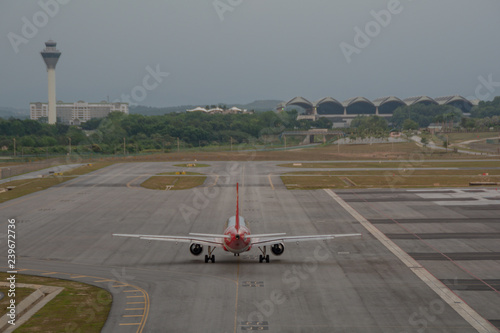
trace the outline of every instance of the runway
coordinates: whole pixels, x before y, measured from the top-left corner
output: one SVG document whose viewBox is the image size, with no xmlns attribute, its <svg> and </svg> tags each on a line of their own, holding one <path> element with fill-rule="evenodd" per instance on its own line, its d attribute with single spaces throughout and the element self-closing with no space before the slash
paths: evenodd
<svg viewBox="0 0 500 333">
<path fill-rule="evenodd" d="M 325 191 L 288 191 L 278 176 L 289 169 L 275 166 L 283 162 L 203 162 L 211 165 L 194 171 L 210 175 L 202 188 L 180 191 L 157 191 L 140 188 L 139 184 L 152 174 L 182 170 L 170 162 L 116 164 L 43 191 L 2 203 L 1 241 L 6 242 L 7 218 L 16 218 L 17 228 L 18 267 L 25 273 L 76 280 L 105 288 L 113 293 L 113 306 L 103 332 L 243 332 L 255 330 L 274 332 L 472 332 L 478 331 L 395 255 L 344 207 Z M 499 327 L 500 313 L 500 295 L 498 291 L 500 274 L 500 206 L 497 201 L 500 194 L 493 189 L 451 190 L 443 191 L 384 190 L 334 191 L 337 196 L 437 279 L 442 287 L 476 311 L 480 317 Z M 191 255 L 186 244 L 145 241 L 112 237 L 111 233 L 128 233 L 185 235 L 190 232 L 222 233 L 226 219 L 235 213 L 235 183 L 240 182 L 240 210 L 254 233 L 285 232 L 289 235 L 336 233 L 363 233 L 361 240 L 338 240 L 287 245 L 282 256 L 271 255 L 271 263 L 259 263 L 257 248 L 238 258 L 216 249 L 216 263 L 205 264 L 203 258 Z M 483 332 L 497 332 L 492 325 Z"/>
</svg>

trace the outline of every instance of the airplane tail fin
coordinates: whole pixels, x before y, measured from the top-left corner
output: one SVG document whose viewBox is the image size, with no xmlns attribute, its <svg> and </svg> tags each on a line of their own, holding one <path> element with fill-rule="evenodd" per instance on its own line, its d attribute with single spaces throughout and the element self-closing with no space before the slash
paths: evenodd
<svg viewBox="0 0 500 333">
<path fill-rule="evenodd" d="M 239 195 L 238 182 L 236 185 L 237 198 L 236 207 L 236 221 L 235 226 L 236 230 L 239 230 L 240 226 L 239 221 Z"/>
</svg>

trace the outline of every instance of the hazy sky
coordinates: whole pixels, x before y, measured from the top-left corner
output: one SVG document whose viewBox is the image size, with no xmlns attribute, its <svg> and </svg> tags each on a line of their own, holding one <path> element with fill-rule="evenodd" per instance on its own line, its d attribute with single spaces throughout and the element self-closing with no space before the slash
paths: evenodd
<svg viewBox="0 0 500 333">
<path fill-rule="evenodd" d="M 342 101 L 355 96 L 364 96 L 370 99 L 392 95 L 404 98 L 417 95 L 439 96 L 457 94 L 489 98 L 500 94 L 500 44 L 498 38 L 500 30 L 500 0 L 175 0 L 40 0 L 0 0 L 0 106 L 27 108 L 30 101 L 47 101 L 47 76 L 44 63 L 39 53 L 48 39 L 55 40 L 62 55 L 57 66 L 57 99 L 69 102 L 125 99 L 128 94 L 132 103 L 154 106 L 170 106 L 187 104 L 246 103 L 258 99 L 275 99 L 288 100 L 296 96 L 302 96 L 312 101 L 329 96 Z"/>
</svg>

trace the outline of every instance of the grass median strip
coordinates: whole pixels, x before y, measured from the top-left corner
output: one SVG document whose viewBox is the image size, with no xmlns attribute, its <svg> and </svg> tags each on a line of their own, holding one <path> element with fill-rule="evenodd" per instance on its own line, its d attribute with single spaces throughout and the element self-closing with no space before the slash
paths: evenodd
<svg viewBox="0 0 500 333">
<path fill-rule="evenodd" d="M 72 176 L 83 175 L 112 165 L 116 163 L 114 162 L 96 162 L 94 163 L 90 163 L 65 172 L 64 171 L 64 176 Z"/>
<path fill-rule="evenodd" d="M 294 165 L 294 163 L 281 164 L 277 166 L 297 169 L 306 168 L 347 168 L 352 169 L 356 168 L 360 169 L 365 168 L 492 168 L 500 166 L 500 161 L 496 160 L 490 161 L 453 161 L 445 162 L 405 161 L 389 161 L 367 162 L 332 162 L 310 163 L 299 163 L 299 165 Z"/>
<path fill-rule="evenodd" d="M 193 167 L 197 168 L 208 167 L 211 165 L 205 164 L 189 163 L 185 164 L 177 164 L 173 166 L 178 167 Z"/>
<path fill-rule="evenodd" d="M 380 170 L 359 170 L 344 170 L 322 171 L 301 171 L 286 173 L 282 175 L 289 176 L 305 175 L 308 176 L 386 176 L 390 175 L 409 176 L 430 176 L 428 175 L 437 176 L 477 176 L 485 174 L 492 176 L 500 175 L 500 169 L 486 169 L 468 170 L 450 169 L 430 170 L 408 169 Z"/>
<path fill-rule="evenodd" d="M 280 176 L 282 180 L 288 189 L 349 188 L 407 188 L 438 187 L 468 187 L 470 182 L 495 182 L 500 184 L 500 177 L 497 171 L 496 175 L 481 176 L 477 174 L 477 170 L 474 174 L 462 174 L 451 172 L 446 175 L 444 171 L 438 170 L 437 174 L 430 171 L 419 173 L 406 173 L 408 174 L 387 171 L 383 172 L 366 174 L 361 173 L 355 174 L 351 171 L 341 174 L 322 174 L 319 172 L 308 174 L 303 173 L 294 175 L 289 174 Z"/>
<path fill-rule="evenodd" d="M 179 172 L 166 172 L 164 173 L 160 173 L 156 175 L 179 175 Z M 184 172 L 183 176 L 184 175 L 192 176 L 195 175 L 203 175 L 202 173 L 190 172 Z"/>
<path fill-rule="evenodd" d="M 53 186 L 75 178 L 76 177 L 48 176 L 50 177 L 18 180 L 0 184 L 0 187 L 5 188 L 13 187 L 12 189 L 5 192 L 0 193 L 0 203 L 39 191 L 44 190 Z"/>
<path fill-rule="evenodd" d="M 4 296 L 0 301 L 0 317 L 5 315 L 7 312 L 7 305 L 8 307 L 10 303 L 10 299 L 8 296 L 9 292 L 9 288 L 7 287 L 2 287 L 4 286 L 0 287 L 0 292 L 2 292 Z M 36 290 L 35 289 L 27 288 L 22 288 L 16 287 L 15 290 L 15 295 L 16 303 L 18 304 L 32 293 Z M 9 275 L 5 274 L 5 277 L 2 277 L 2 281 L 7 281 L 6 279 Z"/>
<path fill-rule="evenodd" d="M 49 188 L 75 178 L 79 175 L 83 175 L 114 164 L 114 162 L 100 162 L 82 166 L 66 172 L 61 176 L 57 176 L 53 175 L 41 178 L 22 179 L 0 184 L 0 188 L 6 189 L 11 188 L 10 190 L 0 193 L 0 203 L 1 203 L 29 194 Z"/>
<path fill-rule="evenodd" d="M 110 293 L 100 288 L 82 283 L 57 279 L 17 274 L 16 279 L 17 283 L 44 285 L 62 287 L 65 289 L 33 316 L 24 324 L 16 329 L 16 333 L 41 332 L 100 332 L 108 316 L 111 307 L 112 297 Z M 1 272 L 0 278 L 5 281 L 8 274 Z M 16 298 L 19 303 L 20 301 L 17 294 L 18 289 L 16 289 Z"/>
<path fill-rule="evenodd" d="M 173 176 L 165 175 L 157 175 L 149 178 L 141 184 L 141 186 L 148 189 L 159 190 L 164 190 L 168 187 L 171 187 L 170 190 L 181 190 L 190 189 L 199 186 L 203 185 L 207 177 L 205 176 L 178 175 Z"/>
</svg>

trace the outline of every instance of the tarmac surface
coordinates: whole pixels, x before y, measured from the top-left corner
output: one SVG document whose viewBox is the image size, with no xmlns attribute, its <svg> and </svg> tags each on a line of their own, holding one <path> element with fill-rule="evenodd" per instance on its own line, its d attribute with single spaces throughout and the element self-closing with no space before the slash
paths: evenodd
<svg viewBox="0 0 500 333">
<path fill-rule="evenodd" d="M 76 280 L 105 288 L 113 293 L 113 305 L 103 332 L 243 332 L 255 330 L 278 332 L 497 332 L 493 325 L 500 327 L 500 193 L 494 189 L 388 190 L 288 191 L 280 180 L 279 174 L 295 170 L 275 166 L 284 162 L 204 162 L 212 166 L 193 170 L 210 175 L 202 188 L 179 191 L 158 191 L 141 188 L 139 184 L 155 173 L 184 170 L 170 162 L 117 164 L 80 177 L 44 191 L 38 192 L 1 204 L 0 243 L 6 243 L 7 218 L 15 218 L 18 256 L 17 269 L 21 273 Z M 204 263 L 204 258 L 191 255 L 188 245 L 112 237 L 111 233 L 128 233 L 186 235 L 190 232 L 207 233 L 222 233 L 226 219 L 235 213 L 235 183 L 240 182 L 240 214 L 245 217 L 253 233 L 285 232 L 289 235 L 308 235 L 330 233 L 363 233 L 363 239 L 348 239 L 287 245 L 282 256 L 271 255 L 271 263 L 259 263 L 257 248 L 237 258 L 219 249 L 215 251 L 215 263 Z M 5 263 L 7 252 L 0 253 Z"/>
</svg>

